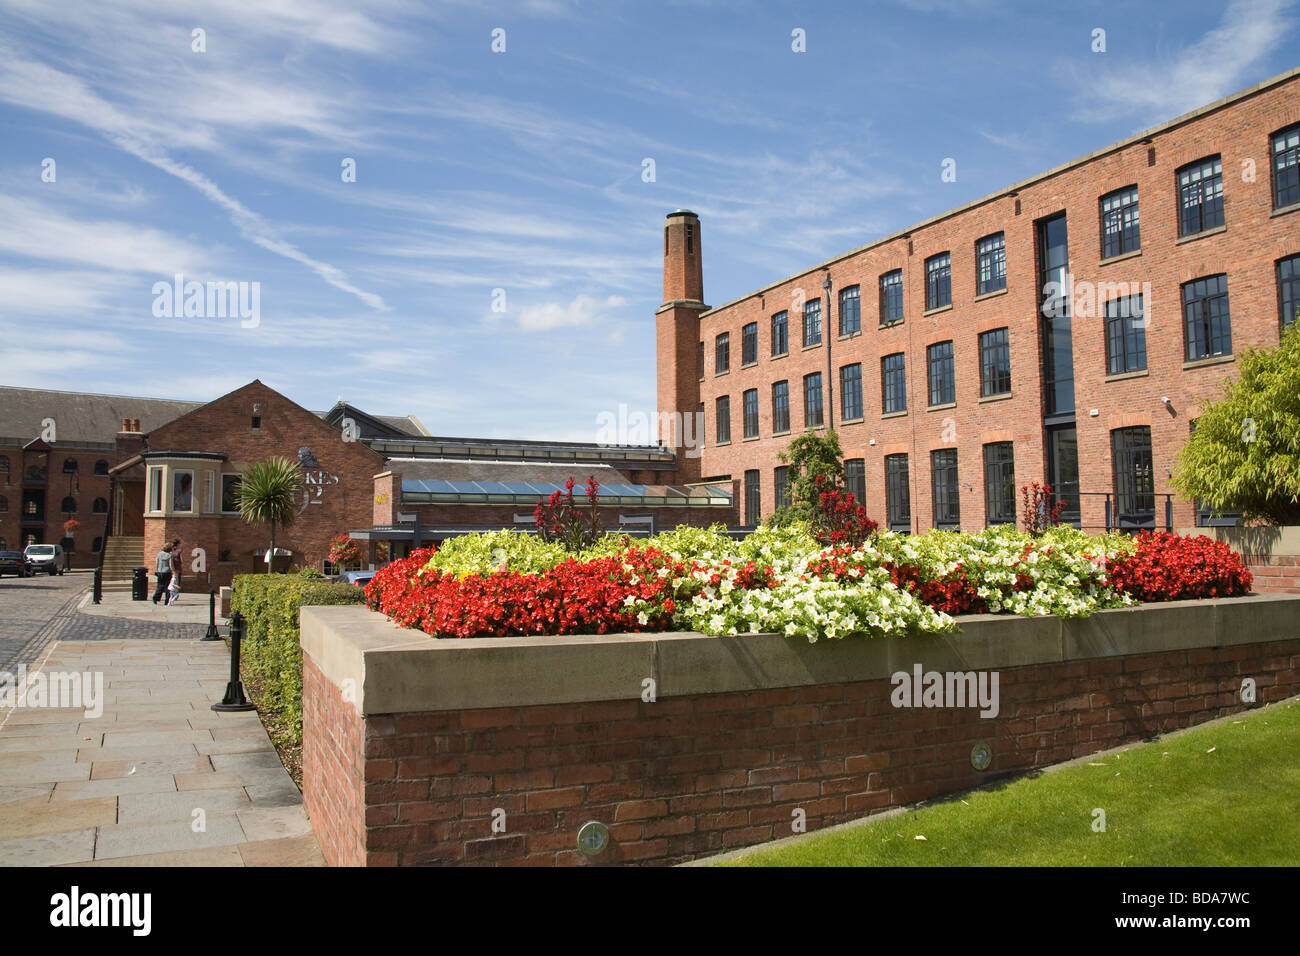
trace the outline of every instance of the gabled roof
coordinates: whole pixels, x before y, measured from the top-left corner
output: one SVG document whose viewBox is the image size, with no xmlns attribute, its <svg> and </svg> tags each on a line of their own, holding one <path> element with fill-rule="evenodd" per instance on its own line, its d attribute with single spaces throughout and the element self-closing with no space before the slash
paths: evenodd
<svg viewBox="0 0 1300 956">
<path fill-rule="evenodd" d="M 427 437 L 429 434 L 420 421 L 412 414 L 404 417 L 370 414 L 346 402 L 340 400 L 329 411 L 315 413 L 329 424 L 340 427 L 343 418 L 350 418 L 357 423 L 360 430 L 359 439 L 364 440 L 382 438 Z"/>
<path fill-rule="evenodd" d="M 203 405 L 198 402 L 116 395 L 0 386 L 0 444 L 23 444 L 43 433 L 45 419 L 53 419 L 56 427 L 56 444 L 97 442 L 113 443 L 121 428 L 123 419 L 139 419 L 145 433 Z"/>
</svg>

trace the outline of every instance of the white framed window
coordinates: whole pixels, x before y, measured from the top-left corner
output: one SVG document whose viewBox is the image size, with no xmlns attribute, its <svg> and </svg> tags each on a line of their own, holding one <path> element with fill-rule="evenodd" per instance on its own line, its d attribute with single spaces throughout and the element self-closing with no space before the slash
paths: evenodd
<svg viewBox="0 0 1300 956">
<path fill-rule="evenodd" d="M 173 469 L 172 474 L 172 513 L 192 513 L 194 509 L 194 470 L 185 470 Z"/>
<path fill-rule="evenodd" d="M 163 477 L 164 469 L 160 467 L 150 467 L 149 472 L 149 512 L 156 513 L 163 511 Z"/>
</svg>

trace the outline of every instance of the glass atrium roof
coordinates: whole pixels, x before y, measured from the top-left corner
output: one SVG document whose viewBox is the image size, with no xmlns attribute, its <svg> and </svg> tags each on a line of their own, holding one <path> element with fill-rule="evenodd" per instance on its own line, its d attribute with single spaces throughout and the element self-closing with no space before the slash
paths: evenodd
<svg viewBox="0 0 1300 956">
<path fill-rule="evenodd" d="M 406 479 L 401 481 L 401 499 L 404 504 L 443 502 L 452 503 L 493 503 L 533 505 L 557 491 L 564 492 L 563 484 L 527 482 L 450 481 L 423 479 Z M 625 484 L 601 484 L 598 489 L 598 501 L 604 505 L 672 505 L 698 507 L 720 506 L 729 508 L 732 503 L 731 492 L 716 486 L 685 487 L 681 486 Z M 584 482 L 574 486 L 574 501 L 584 498 Z"/>
</svg>

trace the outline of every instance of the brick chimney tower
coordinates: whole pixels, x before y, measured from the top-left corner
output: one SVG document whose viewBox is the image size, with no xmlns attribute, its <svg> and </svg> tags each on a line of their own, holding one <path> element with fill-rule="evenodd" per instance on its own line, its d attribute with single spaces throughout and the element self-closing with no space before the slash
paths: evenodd
<svg viewBox="0 0 1300 956">
<path fill-rule="evenodd" d="M 677 482 L 697 481 L 701 476 L 700 450 L 703 442 L 696 415 L 700 399 L 699 381 L 702 374 L 698 354 L 700 338 L 699 314 L 709 308 L 703 301 L 701 239 L 698 215 L 686 210 L 677 210 L 667 216 L 664 229 L 664 301 L 656 311 L 657 351 L 657 397 L 661 442 L 676 451 L 678 458 Z M 664 413 L 671 413 L 671 419 L 665 419 Z"/>
</svg>

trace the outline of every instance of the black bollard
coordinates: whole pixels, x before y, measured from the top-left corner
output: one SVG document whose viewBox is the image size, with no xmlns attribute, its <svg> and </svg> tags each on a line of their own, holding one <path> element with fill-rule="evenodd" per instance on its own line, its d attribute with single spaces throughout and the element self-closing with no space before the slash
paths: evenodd
<svg viewBox="0 0 1300 956">
<path fill-rule="evenodd" d="M 102 602 L 102 568 L 97 566 L 94 570 L 93 575 L 93 582 L 92 595 L 93 603 L 97 605 Z"/>
<path fill-rule="evenodd" d="M 236 610 L 230 617 L 231 655 L 231 675 L 223 701 L 212 705 L 211 710 L 223 712 L 256 710 L 255 706 L 247 700 L 239 673 L 240 647 L 246 624 L 244 616 Z"/>
<path fill-rule="evenodd" d="M 210 622 L 201 641 L 218 641 L 222 639 L 216 624 L 215 619 L 216 601 L 218 592 L 215 588 L 210 591 Z"/>
</svg>

